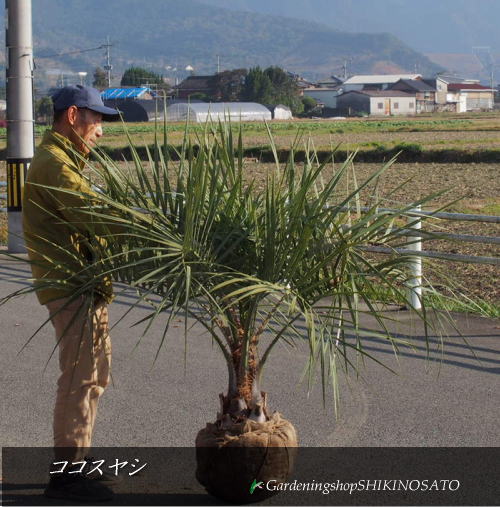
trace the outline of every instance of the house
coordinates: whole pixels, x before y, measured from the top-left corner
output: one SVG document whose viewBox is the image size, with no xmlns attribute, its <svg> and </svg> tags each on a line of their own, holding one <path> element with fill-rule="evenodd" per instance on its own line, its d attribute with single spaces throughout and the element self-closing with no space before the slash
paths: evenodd
<svg viewBox="0 0 500 507">
<path fill-rule="evenodd" d="M 343 81 L 339 78 L 332 75 L 330 78 L 319 81 L 315 84 L 310 86 L 304 90 L 304 95 L 314 99 L 323 107 L 331 109 L 337 109 L 337 97 L 345 91 L 343 87 Z"/>
<path fill-rule="evenodd" d="M 448 87 L 449 81 L 445 78 L 441 76 L 436 76 L 436 78 L 425 78 L 422 80 L 436 90 L 435 101 L 437 105 L 445 105 L 447 102 L 447 97 Z"/>
<path fill-rule="evenodd" d="M 389 88 L 389 86 L 394 84 L 402 79 L 420 79 L 423 77 L 419 74 L 399 74 L 395 75 L 356 75 L 351 77 L 345 81 L 342 86 L 346 92 L 351 91 L 357 91 L 370 89 L 371 90 L 385 90 Z"/>
<path fill-rule="evenodd" d="M 402 79 L 389 87 L 390 90 L 397 90 L 409 93 L 416 93 L 416 113 L 429 112 L 434 112 L 436 109 L 436 89 L 423 80 L 417 79 Z"/>
<path fill-rule="evenodd" d="M 329 79 L 322 80 L 317 82 L 317 87 L 320 88 L 326 88 L 335 89 L 341 86 L 343 83 L 342 79 L 332 75 Z"/>
<path fill-rule="evenodd" d="M 188 99 L 191 95 L 199 93 L 208 95 L 210 92 L 210 81 L 215 76 L 211 75 L 200 76 L 196 75 L 192 75 L 184 79 L 181 83 L 174 87 L 174 94 L 177 98 L 182 99 Z"/>
<path fill-rule="evenodd" d="M 304 90 L 304 96 L 310 97 L 314 99 L 319 103 L 326 107 L 334 109 L 337 108 L 337 97 L 342 94 L 344 90 L 340 87 L 333 88 L 325 87 L 310 87 L 305 89 Z"/>
<path fill-rule="evenodd" d="M 310 87 L 314 86 L 313 83 L 301 76 L 297 74 L 294 74 L 290 72 L 287 72 L 288 76 L 293 79 L 298 89 L 298 93 L 300 97 L 304 95 L 304 90 Z"/>
<path fill-rule="evenodd" d="M 476 111 L 487 110 L 492 110 L 494 106 L 494 98 L 495 90 L 491 88 L 482 85 L 476 82 L 464 82 L 462 83 L 449 83 L 448 85 L 447 102 L 455 103 L 457 104 L 457 108 L 456 112 Z"/>
<path fill-rule="evenodd" d="M 364 114 L 376 116 L 405 115 L 411 115 L 415 114 L 416 108 L 416 93 L 409 93 L 397 90 L 364 90 L 360 91 L 349 91 L 344 93 L 337 98 L 337 108 L 340 113 L 346 115 Z"/>
</svg>

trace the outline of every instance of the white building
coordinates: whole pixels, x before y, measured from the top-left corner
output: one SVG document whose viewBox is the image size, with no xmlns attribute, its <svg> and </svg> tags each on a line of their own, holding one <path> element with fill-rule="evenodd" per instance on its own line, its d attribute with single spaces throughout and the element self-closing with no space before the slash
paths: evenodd
<svg viewBox="0 0 500 507">
<path fill-rule="evenodd" d="M 254 103 L 236 102 L 204 103 L 177 103 L 168 107 L 166 112 L 168 121 L 184 121 L 188 120 L 193 122 L 202 123 L 209 121 L 266 121 L 272 119 L 271 111 L 266 107 L 260 104 Z"/>
<path fill-rule="evenodd" d="M 342 113 L 347 115 L 364 114 L 376 116 L 405 115 L 414 115 L 416 111 L 416 94 L 408 93 L 396 90 L 364 90 L 362 91 L 349 91 L 339 96 L 337 102 L 337 107 Z"/>
<path fill-rule="evenodd" d="M 423 75 L 417 74 L 395 74 L 391 75 L 356 75 L 351 77 L 344 82 L 342 86 L 343 86 L 345 92 L 352 91 L 359 91 L 365 89 L 373 89 L 384 90 L 402 79 L 408 79 L 412 80 L 417 79 L 421 79 Z"/>
<path fill-rule="evenodd" d="M 457 112 L 492 110 L 494 106 L 494 96 L 495 90 L 477 83 L 449 83 L 447 93 L 447 103 L 457 103 Z"/>
</svg>

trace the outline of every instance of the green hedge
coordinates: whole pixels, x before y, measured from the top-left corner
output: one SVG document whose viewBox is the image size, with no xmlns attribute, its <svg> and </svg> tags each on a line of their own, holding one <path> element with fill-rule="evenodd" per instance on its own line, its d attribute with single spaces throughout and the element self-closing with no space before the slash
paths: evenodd
<svg viewBox="0 0 500 507">
<path fill-rule="evenodd" d="M 402 143 L 390 148 L 381 145 L 371 149 L 359 151 L 356 156 L 356 162 L 375 163 L 387 161 L 397 155 L 400 162 L 442 163 L 500 163 L 500 150 L 459 150 L 455 149 L 425 150 L 418 144 L 408 143 Z M 269 146 L 258 146 L 244 149 L 244 157 L 257 159 L 262 162 L 274 162 L 274 154 Z M 129 147 L 112 148 L 104 146 L 99 149 L 108 154 L 114 160 L 132 159 Z M 175 160 L 179 159 L 177 153 L 182 147 L 169 145 L 167 149 L 170 159 Z M 344 161 L 353 151 L 339 149 L 335 154 L 335 160 Z M 279 161 L 284 162 L 290 157 L 290 149 L 277 149 Z M 331 152 L 327 150 L 318 150 L 317 155 L 320 161 L 331 159 Z M 306 160 L 306 153 L 303 149 L 295 151 L 295 161 L 301 162 Z M 147 147 L 138 147 L 137 151 L 142 160 L 147 160 Z M 6 160 L 6 150 L 0 150 L 0 160 Z M 150 153 L 154 153 L 154 146 L 149 146 Z M 194 146 L 194 151 L 198 148 Z"/>
<path fill-rule="evenodd" d="M 397 155 L 400 162 L 445 163 L 468 163 L 472 162 L 479 163 L 500 163 L 500 150 L 458 150 L 454 149 L 432 150 L 424 150 L 417 144 L 399 144 L 392 148 L 382 147 L 377 147 L 373 149 L 359 151 L 356 156 L 356 162 L 377 163 L 386 161 Z M 258 146 L 244 149 L 244 157 L 254 158 L 262 162 L 274 162 L 274 155 L 270 147 L 264 146 Z M 104 151 L 114 160 L 131 159 L 129 148 L 105 148 Z M 279 161 L 284 162 L 290 157 L 290 149 L 277 149 Z M 340 149 L 335 154 L 335 160 L 344 160 L 353 152 Z M 320 161 L 331 159 L 331 152 L 327 150 L 321 150 L 316 152 Z M 181 151 L 179 147 L 168 146 L 168 153 L 172 160 L 178 159 L 177 151 Z M 306 160 L 306 153 L 303 149 L 295 151 L 295 161 L 301 162 Z M 143 160 L 147 160 L 146 148 L 139 148 L 138 153 Z M 153 146 L 148 148 L 153 154 Z"/>
</svg>

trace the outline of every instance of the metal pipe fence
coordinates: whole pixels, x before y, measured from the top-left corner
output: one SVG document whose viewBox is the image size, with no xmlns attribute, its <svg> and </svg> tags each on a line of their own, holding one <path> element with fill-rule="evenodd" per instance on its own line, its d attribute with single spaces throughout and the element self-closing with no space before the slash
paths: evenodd
<svg viewBox="0 0 500 507">
<path fill-rule="evenodd" d="M 398 210 L 387 208 L 377 208 L 376 213 L 382 213 L 399 214 L 407 219 L 408 223 L 406 227 L 396 227 L 392 230 L 398 235 L 409 238 L 405 248 L 392 248 L 385 246 L 369 245 L 362 250 L 377 253 L 406 255 L 413 258 L 410 266 L 411 276 L 407 283 L 408 291 L 407 301 L 414 309 L 420 309 L 422 305 L 422 278 L 423 274 L 422 261 L 424 257 L 456 262 L 460 262 L 500 266 L 500 257 L 493 257 L 474 255 L 467 255 L 445 252 L 423 250 L 422 242 L 428 240 L 459 241 L 469 243 L 478 243 L 500 245 L 500 237 L 457 234 L 426 231 L 422 229 L 422 218 L 429 217 L 452 221 L 467 221 L 500 224 L 500 216 L 424 211 L 419 207 L 402 213 Z M 373 208 L 363 207 L 343 207 L 342 211 L 355 211 L 364 212 L 373 211 Z"/>
</svg>

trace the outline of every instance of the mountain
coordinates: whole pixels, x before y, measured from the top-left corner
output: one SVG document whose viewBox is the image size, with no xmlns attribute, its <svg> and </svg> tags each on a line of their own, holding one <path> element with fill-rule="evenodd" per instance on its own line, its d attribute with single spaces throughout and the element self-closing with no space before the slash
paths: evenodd
<svg viewBox="0 0 500 507">
<path fill-rule="evenodd" d="M 202 0 L 208 4 L 223 7 L 275 15 L 290 16 L 312 21 L 318 21 L 336 29 L 351 32 L 390 32 L 410 46 L 424 53 L 432 62 L 445 68 L 458 76 L 481 79 L 485 84 L 489 84 L 492 70 L 497 74 L 500 67 L 500 33 L 494 20 L 500 19 L 500 0 L 421 0 L 417 3 L 407 0 L 289 0 L 282 2 L 263 0 Z"/>
<path fill-rule="evenodd" d="M 112 44 L 111 55 L 115 75 L 119 75 L 129 65 L 140 65 L 168 76 L 170 66 L 181 70 L 176 76 L 181 78 L 187 64 L 193 66 L 197 74 L 216 72 L 218 57 L 221 69 L 228 68 L 277 65 L 310 77 L 325 77 L 334 72 L 339 72 L 344 59 L 350 58 L 354 72 L 389 72 L 418 71 L 429 75 L 441 69 L 391 34 L 347 33 L 316 22 L 273 15 L 237 11 L 213 6 L 194 0 L 34 0 L 33 5 L 33 23 L 37 76 L 57 74 L 59 68 L 91 72 L 95 66 L 104 64 L 103 49 L 89 51 L 103 44 L 109 35 Z"/>
<path fill-rule="evenodd" d="M 421 0 L 417 2 L 405 0 L 287 0 L 282 2 L 266 0 L 202 0 L 207 3 L 223 7 L 269 14 L 287 16 L 321 22 L 337 29 L 352 32 L 390 32 L 419 51 L 433 53 L 472 53 L 472 46 L 490 46 L 493 50 L 500 47 L 500 32 L 494 20 L 500 19 L 500 2 L 496 0 Z"/>
</svg>

